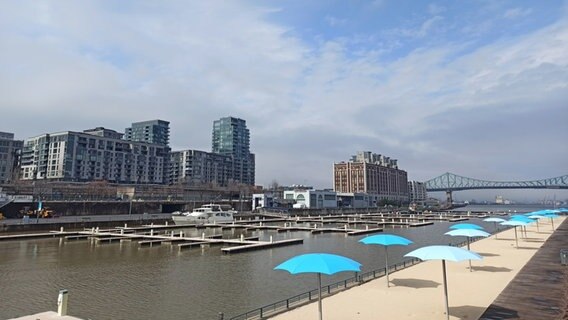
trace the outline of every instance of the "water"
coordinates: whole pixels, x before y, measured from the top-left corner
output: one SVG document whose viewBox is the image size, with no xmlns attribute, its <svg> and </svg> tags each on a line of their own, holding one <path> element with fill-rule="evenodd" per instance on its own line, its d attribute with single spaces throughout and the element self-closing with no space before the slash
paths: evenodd
<svg viewBox="0 0 568 320">
<path fill-rule="evenodd" d="M 362 263 L 364 272 L 384 267 L 384 247 L 363 245 L 357 242 L 364 236 L 352 237 L 341 234 L 312 235 L 306 232 L 278 233 L 271 231 L 258 231 L 244 236 L 258 235 L 265 241 L 272 235 L 275 240 L 289 238 L 303 238 L 305 244 L 230 255 L 222 254 L 219 247 L 199 248 L 178 251 L 176 246 L 165 245 L 151 248 L 139 248 L 136 242 L 98 245 L 94 242 L 82 240 L 73 242 L 60 239 L 0 242 L 0 286 L 2 293 L 0 300 L 0 320 L 55 309 L 58 290 L 64 288 L 69 290 L 69 314 L 86 319 L 217 319 L 219 312 L 223 312 L 226 318 L 317 288 L 317 278 L 311 274 L 291 275 L 283 271 L 273 271 L 274 266 L 296 255 L 311 252 L 327 252 L 347 256 Z M 441 222 L 427 227 L 389 229 L 384 231 L 412 239 L 416 243 L 407 247 L 396 246 L 389 248 L 389 261 L 393 264 L 402 260 L 405 253 L 425 245 L 454 243 L 465 240 L 460 237 L 443 236 L 451 223 Z M 351 272 L 323 278 L 324 285 L 353 276 Z M 474 218 L 471 222 L 484 226 L 489 233 L 493 231 L 493 225 Z M 237 238 L 241 233 L 225 230 L 224 238 Z M 207 234 L 219 234 L 221 229 L 208 229 Z M 200 231 L 193 231 L 194 235 L 201 235 Z"/>
</svg>

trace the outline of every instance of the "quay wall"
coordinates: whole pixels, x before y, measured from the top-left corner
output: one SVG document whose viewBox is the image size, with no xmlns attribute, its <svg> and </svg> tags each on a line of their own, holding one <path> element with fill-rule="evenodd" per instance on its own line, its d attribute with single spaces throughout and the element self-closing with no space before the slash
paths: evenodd
<svg viewBox="0 0 568 320">
<path fill-rule="evenodd" d="M 171 213 L 175 211 L 189 211 L 196 207 L 211 203 L 208 201 L 154 201 L 150 200 L 142 201 L 119 201 L 44 201 L 42 204 L 45 209 L 47 207 L 53 210 L 60 216 L 104 215 L 136 214 Z M 3 206 L 0 210 L 4 217 L 10 219 L 22 217 L 22 213 L 28 210 L 37 208 L 38 202 L 13 202 Z M 249 211 L 252 203 L 248 202 L 242 204 L 226 202 L 216 202 L 216 203 L 232 205 L 234 209 L 241 211 Z"/>
</svg>

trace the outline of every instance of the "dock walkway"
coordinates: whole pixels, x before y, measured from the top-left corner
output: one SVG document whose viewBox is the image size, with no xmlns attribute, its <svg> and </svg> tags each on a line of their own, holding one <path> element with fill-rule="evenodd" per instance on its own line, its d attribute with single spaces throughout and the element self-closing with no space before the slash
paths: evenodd
<svg viewBox="0 0 568 320">
<path fill-rule="evenodd" d="M 556 230 L 532 258 L 519 272 L 516 276 L 481 316 L 479 320 L 508 319 L 537 319 L 541 320 L 568 319 L 568 266 L 560 264 L 560 249 L 568 249 L 568 219 L 566 219 Z"/>
</svg>

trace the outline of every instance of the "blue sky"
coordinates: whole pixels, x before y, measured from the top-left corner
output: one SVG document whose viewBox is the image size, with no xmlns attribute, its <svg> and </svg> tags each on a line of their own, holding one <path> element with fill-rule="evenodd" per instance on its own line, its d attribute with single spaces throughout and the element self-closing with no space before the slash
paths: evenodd
<svg viewBox="0 0 568 320">
<path fill-rule="evenodd" d="M 465 176 L 491 180 L 529 180 L 567 175 L 568 99 L 568 3 L 562 1 L 172 1 L 0 1 L 0 106 L 3 116 L 1 131 L 13 132 L 21 139 L 48 132 L 85 129 L 100 126 L 121 130 L 136 121 L 160 118 L 171 122 L 172 148 L 210 150 L 212 121 L 230 115 L 245 119 L 251 131 L 251 149 L 257 156 L 257 183 L 266 185 L 275 179 L 282 184 L 306 183 L 319 187 L 331 187 L 333 162 L 344 161 L 359 150 L 368 150 L 396 158 L 412 180 L 426 180 L 448 171 Z M 568 198 L 565 191 L 503 191 L 504 196 L 541 198 L 556 193 L 558 198 Z M 495 196 L 495 190 L 485 194 L 475 193 L 470 197 Z"/>
</svg>

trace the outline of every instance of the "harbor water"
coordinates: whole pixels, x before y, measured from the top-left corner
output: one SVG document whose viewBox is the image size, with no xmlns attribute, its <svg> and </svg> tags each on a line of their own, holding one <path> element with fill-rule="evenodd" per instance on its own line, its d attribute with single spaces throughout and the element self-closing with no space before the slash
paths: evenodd
<svg viewBox="0 0 568 320">
<path fill-rule="evenodd" d="M 285 272 L 272 270 L 276 265 L 295 255 L 312 252 L 323 252 L 341 254 L 363 263 L 363 272 L 384 267 L 384 248 L 377 246 L 365 246 L 357 241 L 365 236 L 351 236 L 335 233 L 313 235 L 307 232 L 278 233 L 273 231 L 245 232 L 245 236 L 260 236 L 261 240 L 267 240 L 272 236 L 274 240 L 297 238 L 304 238 L 304 244 L 228 255 L 224 255 L 216 246 L 179 251 L 175 245 L 166 245 L 140 248 L 136 241 L 99 245 L 90 240 L 68 241 L 60 238 L 33 240 L 0 242 L 0 319 L 15 317 L 56 309 L 57 292 L 61 289 L 69 289 L 69 314 L 86 319 L 218 319 L 220 311 L 227 319 L 238 314 L 317 288 L 317 279 L 313 275 L 307 274 L 293 276 Z M 439 222 L 433 225 L 424 227 L 384 229 L 388 233 L 398 234 L 412 240 L 416 243 L 407 247 L 389 247 L 389 260 L 392 264 L 402 261 L 404 254 L 423 245 L 457 243 L 465 239 L 443 235 L 453 223 Z M 354 274 L 340 273 L 323 279 L 324 284 L 346 279 Z M 493 233 L 494 225 L 473 218 L 468 222 L 477 223 Z M 224 238 L 239 238 L 241 231 L 224 230 Z M 207 234 L 219 234 L 222 229 L 208 229 Z M 202 230 L 186 230 L 200 236 Z"/>
</svg>

